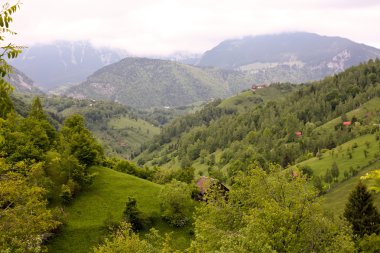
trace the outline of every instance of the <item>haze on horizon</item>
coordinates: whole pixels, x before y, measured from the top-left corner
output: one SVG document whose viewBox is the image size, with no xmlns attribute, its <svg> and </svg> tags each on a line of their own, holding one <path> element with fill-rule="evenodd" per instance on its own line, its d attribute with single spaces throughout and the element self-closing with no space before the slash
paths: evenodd
<svg viewBox="0 0 380 253">
<path fill-rule="evenodd" d="M 12 27 L 18 34 L 13 40 L 22 45 L 30 46 L 36 43 L 47 43 L 58 40 L 88 40 L 99 46 L 106 46 L 124 49 L 135 55 L 164 55 L 179 51 L 185 51 L 195 53 L 202 53 L 226 39 L 255 35 L 285 32 L 301 31 L 317 33 L 323 35 L 344 37 L 357 42 L 380 48 L 380 38 L 376 27 L 380 22 L 380 0 L 312 0 L 308 1 L 300 0 L 268 0 L 264 1 L 252 0 L 237 0 L 233 1 L 215 0 L 141 0 L 137 1 L 127 0 L 111 0 L 107 1 L 91 0 L 68 0 L 62 1 L 40 0 L 23 0 L 21 8 L 15 16 Z"/>
</svg>

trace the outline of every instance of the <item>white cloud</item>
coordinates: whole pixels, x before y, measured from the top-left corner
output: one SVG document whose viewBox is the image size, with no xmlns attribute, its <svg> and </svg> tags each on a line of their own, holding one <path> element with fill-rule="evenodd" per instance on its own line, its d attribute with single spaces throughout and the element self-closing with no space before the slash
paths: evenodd
<svg viewBox="0 0 380 253">
<path fill-rule="evenodd" d="M 106 1 L 94 0 L 66 0 L 62 1 L 42 0 L 24 0 L 22 7 L 15 17 L 14 28 L 18 33 L 17 42 L 27 45 L 40 42 L 49 42 L 55 40 L 90 40 L 96 44 L 120 47 L 136 54 L 164 54 L 180 50 L 186 50 L 192 52 L 202 52 L 214 46 L 219 42 L 227 38 L 285 31 L 308 31 L 322 34 L 339 36 L 375 46 L 380 47 L 380 38 L 375 27 L 380 23 L 380 5 L 378 0 L 307 0 L 269 0 L 263 1 L 241 0 L 228 1 L 220 0 L 141 0 L 137 1 L 127 0 L 110 0 Z"/>
</svg>

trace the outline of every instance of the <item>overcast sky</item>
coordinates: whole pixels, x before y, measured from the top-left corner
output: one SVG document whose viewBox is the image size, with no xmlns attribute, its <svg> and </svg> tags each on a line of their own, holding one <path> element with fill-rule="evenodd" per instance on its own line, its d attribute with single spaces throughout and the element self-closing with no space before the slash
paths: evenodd
<svg viewBox="0 0 380 253">
<path fill-rule="evenodd" d="M 380 48 L 380 33 L 378 27 L 380 23 L 380 0 L 229 0 L 87 0 L 22 0 L 23 4 L 18 12 L 14 17 L 13 29 L 18 33 L 16 42 L 29 46 L 35 43 L 45 43 L 57 40 L 89 40 L 95 44 L 122 48 L 136 55 L 167 54 L 177 51 L 187 51 L 197 53 L 201 53 L 213 47 L 223 40 L 243 36 L 295 31 L 302 31 L 313 32 L 323 35 L 339 36 Z"/>
</svg>

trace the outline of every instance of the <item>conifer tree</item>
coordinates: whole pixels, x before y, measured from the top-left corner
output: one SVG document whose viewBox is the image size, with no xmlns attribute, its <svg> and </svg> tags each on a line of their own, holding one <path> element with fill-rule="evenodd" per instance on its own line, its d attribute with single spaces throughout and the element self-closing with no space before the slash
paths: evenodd
<svg viewBox="0 0 380 253">
<path fill-rule="evenodd" d="M 36 97 L 35 97 L 32 103 L 32 107 L 30 113 L 29 112 L 29 117 L 40 120 L 47 120 L 47 118 L 43 110 L 41 102 L 38 96 Z"/>
<path fill-rule="evenodd" d="M 361 237 L 366 234 L 379 233 L 380 231 L 380 215 L 377 210 L 373 203 L 373 198 L 370 192 L 368 191 L 366 186 L 360 181 L 356 187 L 351 193 L 349 197 L 348 202 L 345 207 L 344 216 L 352 225 L 353 233 Z"/>
</svg>

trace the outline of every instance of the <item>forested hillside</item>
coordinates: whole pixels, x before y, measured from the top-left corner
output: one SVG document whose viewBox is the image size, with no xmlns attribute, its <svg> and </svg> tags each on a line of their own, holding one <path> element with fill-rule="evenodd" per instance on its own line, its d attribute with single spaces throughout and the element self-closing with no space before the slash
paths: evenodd
<svg viewBox="0 0 380 253">
<path fill-rule="evenodd" d="M 214 98 L 227 97 L 243 89 L 248 89 L 251 85 L 251 79 L 243 73 L 229 70 L 229 71 L 210 68 L 200 68 L 175 62 L 143 58 L 125 58 L 119 62 L 109 65 L 97 71 L 89 77 L 86 81 L 79 85 L 70 88 L 63 94 L 76 98 L 84 98 L 100 100 L 115 101 L 128 105 L 141 108 L 176 106 L 182 106 L 201 101 L 206 101 Z"/>
<path fill-rule="evenodd" d="M 140 162 L 153 160 L 158 161 L 163 159 L 169 161 L 175 160 L 184 167 L 190 166 L 197 161 L 209 170 L 219 170 L 225 167 L 224 176 L 229 178 L 255 161 L 265 166 L 268 162 L 278 163 L 286 166 L 306 157 L 317 155 L 321 150 L 326 148 L 330 149 L 353 138 L 357 133 L 352 130 L 354 126 L 344 127 L 341 121 L 350 121 L 360 126 L 360 132 L 371 132 L 378 128 L 372 124 L 377 123 L 377 113 L 371 114 L 371 118 L 365 122 L 353 117 L 348 117 L 344 114 L 354 109 L 359 108 L 362 104 L 379 95 L 380 61 L 376 60 L 349 69 L 344 72 L 314 83 L 304 85 L 298 90 L 282 101 L 269 101 L 257 107 L 251 107 L 247 110 L 240 113 L 225 113 L 221 116 L 210 113 L 206 113 L 210 118 L 205 121 L 200 118 L 195 123 L 189 124 L 181 128 L 181 118 L 163 129 L 162 134 L 158 136 L 148 150 L 139 156 Z M 332 130 L 321 129 L 319 126 L 337 117 L 341 117 Z M 300 132 L 302 137 L 296 134 Z"/>
<path fill-rule="evenodd" d="M 39 94 L 41 101 L 50 122 L 57 130 L 64 123 L 64 119 L 74 114 L 79 114 L 84 117 L 86 126 L 102 144 L 107 155 L 130 158 L 141 151 L 142 145 L 151 140 L 153 136 L 159 133 L 159 128 L 160 124 L 154 119 L 160 115 L 158 112 L 143 112 L 121 104 L 112 102 L 89 100 L 78 100 L 67 97 L 63 97 Z M 30 108 L 30 104 L 34 95 L 25 93 L 16 93 L 12 95 L 16 111 L 20 114 L 26 116 Z M 170 111 L 167 116 L 160 119 L 164 120 L 168 117 L 172 117 Z"/>
</svg>

